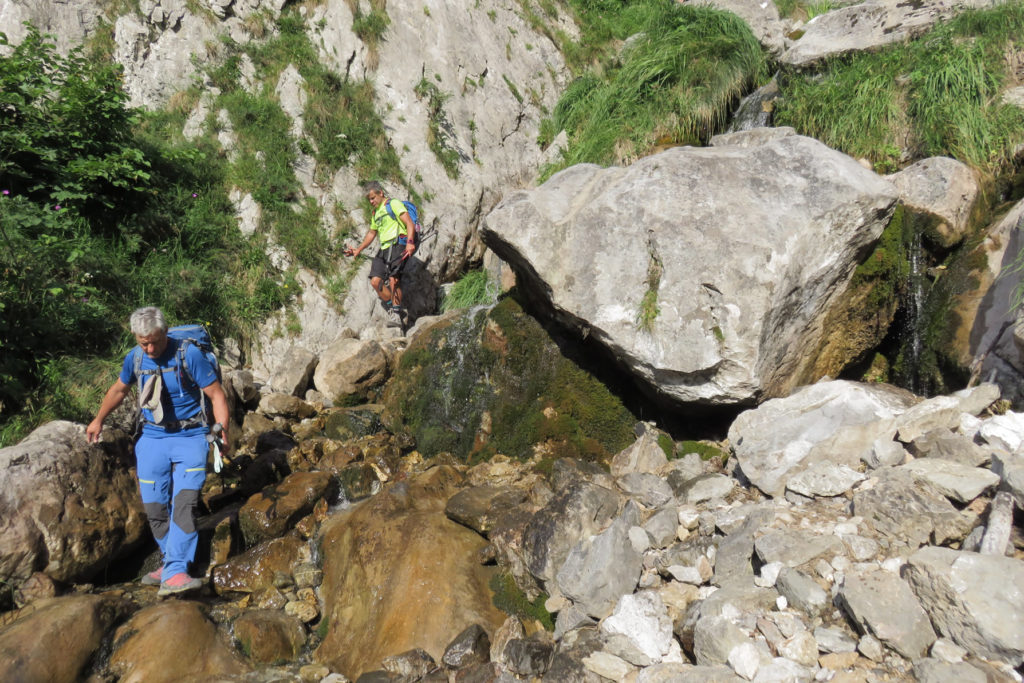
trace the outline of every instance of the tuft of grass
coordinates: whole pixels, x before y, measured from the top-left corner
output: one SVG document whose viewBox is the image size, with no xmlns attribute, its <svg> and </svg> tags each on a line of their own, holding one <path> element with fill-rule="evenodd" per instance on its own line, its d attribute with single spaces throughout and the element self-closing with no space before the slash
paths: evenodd
<svg viewBox="0 0 1024 683">
<path fill-rule="evenodd" d="M 419 99 L 426 99 L 428 107 L 428 131 L 427 144 L 450 179 L 455 179 L 459 178 L 459 166 L 462 156 L 448 141 L 452 138 L 451 131 L 453 127 L 444 110 L 444 104 L 450 99 L 451 95 L 442 91 L 424 76 L 413 90 Z"/>
<path fill-rule="evenodd" d="M 567 130 L 570 143 L 562 161 L 543 170 L 543 179 L 569 165 L 585 162 L 602 164 L 629 163 L 658 146 L 695 143 L 705 141 L 724 124 L 733 103 L 750 87 L 766 77 L 766 60 L 759 44 L 745 23 L 733 14 L 704 7 L 694 7 L 665 0 L 652 0 L 625 5 L 609 2 L 597 3 L 608 10 L 604 13 L 583 12 L 591 23 L 584 34 L 608 52 L 597 52 L 581 45 L 562 47 L 569 62 L 596 59 L 599 63 L 582 72 L 566 91 L 551 116 L 542 123 L 540 142 L 545 145 L 561 130 Z M 628 44 L 617 54 L 607 47 L 628 37 Z"/>
<path fill-rule="evenodd" d="M 653 328 L 654 323 L 660 313 L 658 302 L 659 290 L 663 267 L 660 259 L 651 244 L 649 248 L 649 265 L 646 283 L 647 289 L 642 297 L 636 319 L 636 326 L 643 331 L 650 332 Z"/>
<path fill-rule="evenodd" d="M 494 303 L 497 299 L 498 287 L 486 270 L 481 269 L 468 272 L 454 284 L 449 293 L 445 296 L 442 306 L 442 311 L 447 311 L 472 307 L 480 304 Z"/>
</svg>

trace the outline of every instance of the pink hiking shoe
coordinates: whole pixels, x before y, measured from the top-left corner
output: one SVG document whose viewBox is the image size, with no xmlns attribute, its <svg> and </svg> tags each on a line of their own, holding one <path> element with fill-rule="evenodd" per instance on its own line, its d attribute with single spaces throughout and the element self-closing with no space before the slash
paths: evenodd
<svg viewBox="0 0 1024 683">
<path fill-rule="evenodd" d="M 184 593 L 198 589 L 204 585 L 201 579 L 190 577 L 187 573 L 181 572 L 161 582 L 157 595 L 159 597 L 163 597 L 168 595 Z"/>
<path fill-rule="evenodd" d="M 146 574 L 141 577 L 140 582 L 143 585 L 150 585 L 155 586 L 161 584 L 162 576 L 162 567 L 154 571 Z"/>
</svg>

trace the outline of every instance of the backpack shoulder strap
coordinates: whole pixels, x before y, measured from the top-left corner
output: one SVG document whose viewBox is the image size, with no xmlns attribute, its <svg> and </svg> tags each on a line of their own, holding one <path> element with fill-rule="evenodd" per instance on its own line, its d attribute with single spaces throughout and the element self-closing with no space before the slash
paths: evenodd
<svg viewBox="0 0 1024 683">
<path fill-rule="evenodd" d="M 388 214 L 393 220 L 398 220 L 396 215 L 390 203 L 394 200 L 389 199 L 385 204 L 385 207 Z"/>
</svg>

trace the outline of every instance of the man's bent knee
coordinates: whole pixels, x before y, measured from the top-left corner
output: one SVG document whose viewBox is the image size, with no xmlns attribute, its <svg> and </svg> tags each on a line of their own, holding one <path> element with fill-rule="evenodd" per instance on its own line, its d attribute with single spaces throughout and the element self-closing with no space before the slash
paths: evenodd
<svg viewBox="0 0 1024 683">
<path fill-rule="evenodd" d="M 174 524 L 187 534 L 193 533 L 196 529 L 195 518 L 195 509 L 198 503 L 199 497 L 199 491 L 195 490 L 187 489 L 178 492 L 174 497 L 173 514 L 173 520 Z"/>
<path fill-rule="evenodd" d="M 154 537 L 158 539 L 163 538 L 167 533 L 169 524 L 168 519 L 168 510 L 166 505 L 162 503 L 144 503 L 143 507 L 151 528 Z"/>
</svg>

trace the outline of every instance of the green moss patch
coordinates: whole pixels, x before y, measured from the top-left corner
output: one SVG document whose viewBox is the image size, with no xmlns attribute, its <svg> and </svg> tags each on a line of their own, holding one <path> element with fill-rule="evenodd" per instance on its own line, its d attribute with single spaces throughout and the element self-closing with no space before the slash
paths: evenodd
<svg viewBox="0 0 1024 683">
<path fill-rule="evenodd" d="M 544 606 L 548 596 L 542 592 L 531 602 L 521 589 L 517 586 L 513 577 L 505 572 L 494 574 L 489 583 L 493 596 L 492 601 L 495 606 L 506 613 L 518 617 L 522 620 L 537 620 L 549 631 L 554 631 L 554 621 L 552 615 L 546 610 Z"/>
<path fill-rule="evenodd" d="M 538 322 L 524 312 L 516 301 L 507 298 L 490 310 L 469 311 L 447 324 L 439 325 L 415 339 L 399 361 L 398 372 L 385 389 L 384 398 L 390 428 L 408 431 L 426 456 L 447 450 L 464 461 L 479 461 L 498 453 L 522 459 L 532 456 L 536 444 L 544 444 L 550 457 L 574 457 L 603 462 L 633 441 L 631 429 L 636 419 L 601 382 L 566 358 Z"/>
</svg>

